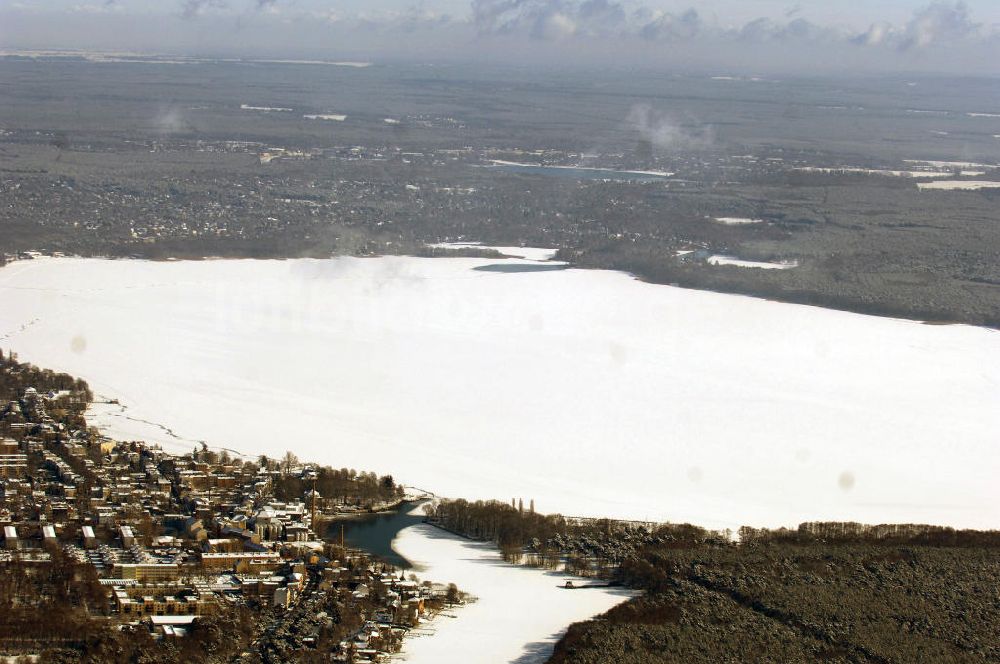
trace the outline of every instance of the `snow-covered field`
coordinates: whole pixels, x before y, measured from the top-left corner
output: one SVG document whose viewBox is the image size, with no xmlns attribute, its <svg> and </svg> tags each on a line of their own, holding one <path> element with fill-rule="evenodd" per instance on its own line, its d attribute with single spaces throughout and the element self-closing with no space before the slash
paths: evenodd
<svg viewBox="0 0 1000 664">
<path fill-rule="evenodd" d="M 740 225 L 764 223 L 763 219 L 736 217 L 716 217 L 712 218 L 715 222 L 727 225 Z"/>
<path fill-rule="evenodd" d="M 992 181 L 952 180 L 923 183 L 918 183 L 918 188 L 922 190 L 963 190 L 970 191 L 993 188 L 1000 188 L 1000 182 Z"/>
<path fill-rule="evenodd" d="M 903 159 L 905 163 L 917 164 L 921 167 L 929 167 L 937 169 L 987 169 L 996 168 L 997 164 L 987 164 L 979 162 L 955 161 L 939 161 L 931 160 Z"/>
<path fill-rule="evenodd" d="M 508 272 L 475 270 L 496 263 L 540 265 L 519 259 L 385 257 L 365 259 L 167 262 L 48 259 L 18 262 L 0 270 L 0 345 L 35 363 L 85 377 L 99 394 L 120 399 L 124 414 L 106 406 L 103 419 L 112 434 L 141 435 L 190 448 L 196 439 L 253 454 L 282 455 L 286 449 L 317 462 L 394 473 L 400 481 L 447 496 L 534 500 L 539 511 L 693 522 L 709 526 L 790 525 L 812 519 L 933 523 L 994 528 L 1000 520 L 1000 333 L 979 327 L 930 325 L 644 283 L 618 272 L 579 270 Z"/>
<path fill-rule="evenodd" d="M 281 107 L 257 106 L 245 104 L 241 104 L 240 109 L 245 110 L 267 112 L 292 112 L 293 108 Z"/>
<path fill-rule="evenodd" d="M 569 576 L 504 563 L 493 545 L 463 539 L 424 523 L 402 530 L 393 544 L 393 549 L 421 568 L 420 577 L 442 583 L 456 583 L 460 589 L 478 598 L 475 602 L 444 613 L 410 633 L 404 641 L 403 660 L 409 664 L 433 664 L 481 661 L 532 664 L 546 662 L 554 644 L 570 624 L 600 614 L 632 595 L 622 588 L 582 588 L 571 590 L 559 588 Z M 575 579 L 578 586 L 594 581 Z"/>
<path fill-rule="evenodd" d="M 500 166 L 510 166 L 557 170 L 584 171 L 604 172 L 613 174 L 632 175 L 646 175 L 666 178 L 674 175 L 674 173 L 665 171 L 655 170 L 621 170 L 609 168 L 564 165 L 536 164 L 493 159 L 492 164 Z"/>
<path fill-rule="evenodd" d="M 307 114 L 302 117 L 311 120 L 318 120 L 342 122 L 347 119 L 347 115 L 341 114 Z"/>
<path fill-rule="evenodd" d="M 782 270 L 795 268 L 799 264 L 795 261 L 774 262 L 746 260 L 735 257 L 722 255 L 712 255 L 706 259 L 709 264 L 716 265 L 723 265 L 749 268 L 770 269 L 777 269 Z"/>
<path fill-rule="evenodd" d="M 291 59 L 266 59 L 264 60 L 250 60 L 253 62 L 287 64 L 303 64 L 320 65 L 355 68 L 366 68 L 371 66 L 372 62 L 356 61 L 338 61 Z"/>
<path fill-rule="evenodd" d="M 896 177 L 923 178 L 934 178 L 951 177 L 956 174 L 951 170 L 896 170 L 843 167 L 830 168 L 822 167 L 799 167 L 792 170 L 803 172 L 839 174 L 857 174 L 880 175 Z M 984 175 L 984 170 L 961 170 L 960 175 L 973 177 Z M 946 164 L 955 162 L 935 162 L 939 164 Z"/>
</svg>

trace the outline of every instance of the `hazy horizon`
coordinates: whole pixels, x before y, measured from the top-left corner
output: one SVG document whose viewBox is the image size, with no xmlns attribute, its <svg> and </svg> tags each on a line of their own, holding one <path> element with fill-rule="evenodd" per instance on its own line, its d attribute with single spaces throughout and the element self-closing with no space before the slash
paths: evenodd
<svg viewBox="0 0 1000 664">
<path fill-rule="evenodd" d="M 882 0 L 857 9 L 842 2 L 792 2 L 716 0 L 697 4 L 660 0 L 439 0 L 415 3 L 404 0 L 321 2 L 314 0 L 170 0 L 159 3 L 142 0 L 50 0 L 34 3 L 0 2 L 0 50 L 90 50 L 208 56 L 409 62 L 529 65 L 533 67 L 632 67 L 657 70 L 796 74 L 938 73 L 996 75 L 1000 58 L 1000 7 L 989 2 Z"/>
</svg>

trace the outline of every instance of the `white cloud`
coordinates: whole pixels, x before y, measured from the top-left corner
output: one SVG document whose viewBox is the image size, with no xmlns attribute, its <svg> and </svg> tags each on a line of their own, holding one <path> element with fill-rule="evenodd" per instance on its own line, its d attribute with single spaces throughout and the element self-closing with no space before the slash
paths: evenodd
<svg viewBox="0 0 1000 664">
<path fill-rule="evenodd" d="M 968 7 L 964 2 L 942 2 L 934 3 L 917 12 L 905 28 L 899 47 L 903 50 L 926 47 L 938 42 L 953 42 L 963 40 L 969 37 L 977 36 L 982 25 L 972 21 Z"/>
<path fill-rule="evenodd" d="M 583 38 L 616 34 L 623 38 L 638 37 L 648 41 L 681 42 L 701 38 L 759 43 L 805 42 L 854 44 L 861 46 L 879 46 L 888 44 L 902 51 L 996 35 L 996 29 L 987 30 L 972 20 L 968 6 L 962 1 L 937 1 L 915 12 L 908 22 L 896 26 L 883 22 L 874 23 L 863 33 L 855 34 L 839 27 L 820 25 L 799 16 L 802 7 L 792 7 L 780 18 L 762 16 L 739 25 L 724 27 L 706 19 L 693 7 L 683 12 L 669 12 L 642 6 L 629 13 L 623 3 L 612 0 L 472 0 L 472 21 L 479 35 L 506 36 L 527 36 L 537 39 L 563 39 L 570 36 Z"/>
</svg>

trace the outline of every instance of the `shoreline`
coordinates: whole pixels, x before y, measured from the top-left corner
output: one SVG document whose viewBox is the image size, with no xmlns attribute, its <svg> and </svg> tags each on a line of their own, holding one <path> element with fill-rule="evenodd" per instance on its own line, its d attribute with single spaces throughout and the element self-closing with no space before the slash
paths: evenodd
<svg viewBox="0 0 1000 664">
<path fill-rule="evenodd" d="M 637 596 L 638 592 L 621 587 L 593 588 L 584 593 L 565 592 L 565 580 L 587 581 L 577 577 L 505 562 L 494 544 L 458 537 L 429 523 L 420 523 L 401 531 L 394 544 L 404 556 L 423 566 L 425 576 L 456 583 L 461 590 L 475 597 L 476 601 L 460 606 L 455 620 L 430 623 L 434 637 L 405 640 L 401 660 L 415 664 L 457 664 L 467 662 L 470 647 L 494 656 L 490 661 L 518 662 L 524 664 L 542 664 L 547 661 L 559 639 L 573 623 L 592 618 Z"/>
<path fill-rule="evenodd" d="M 590 264 L 566 257 L 559 257 L 558 253 L 573 250 L 559 248 L 555 257 L 548 260 L 527 259 L 510 255 L 489 256 L 425 255 L 418 252 L 355 254 L 331 254 L 327 256 L 305 256 L 285 255 L 263 256 L 246 254 L 187 256 L 183 257 L 90 255 L 70 254 L 59 256 L 42 255 L 38 258 L 9 260 L 0 270 L 6 267 L 41 259 L 70 259 L 172 263 L 216 261 L 278 261 L 310 260 L 319 261 L 349 258 L 358 259 L 396 258 L 439 259 L 482 258 L 488 260 L 520 260 L 538 264 L 557 263 L 564 269 L 617 272 L 646 284 L 678 288 L 686 290 L 744 297 L 770 302 L 796 305 L 886 319 L 944 326 L 968 326 L 1000 331 L 1000 311 L 992 318 L 977 321 L 925 311 L 921 312 L 878 303 L 862 303 L 849 298 L 833 298 L 823 302 L 816 301 L 828 299 L 825 295 L 805 290 L 793 290 L 783 289 L 779 292 L 755 287 L 745 283 L 724 287 L 717 284 L 700 283 L 697 278 L 660 279 L 629 268 Z M 499 245 L 484 245 L 484 250 Z"/>
</svg>

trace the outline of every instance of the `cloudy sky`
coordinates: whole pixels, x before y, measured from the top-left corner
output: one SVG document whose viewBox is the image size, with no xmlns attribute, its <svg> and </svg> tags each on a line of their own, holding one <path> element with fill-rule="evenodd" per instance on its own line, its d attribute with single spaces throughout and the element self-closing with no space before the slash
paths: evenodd
<svg viewBox="0 0 1000 664">
<path fill-rule="evenodd" d="M 92 49 L 191 54 L 383 60 L 501 62 L 571 66 L 617 65 L 655 68 L 809 72 L 894 71 L 963 72 L 1000 75 L 1000 0 L 479 0 L 0 0 L 0 49 Z"/>
</svg>

